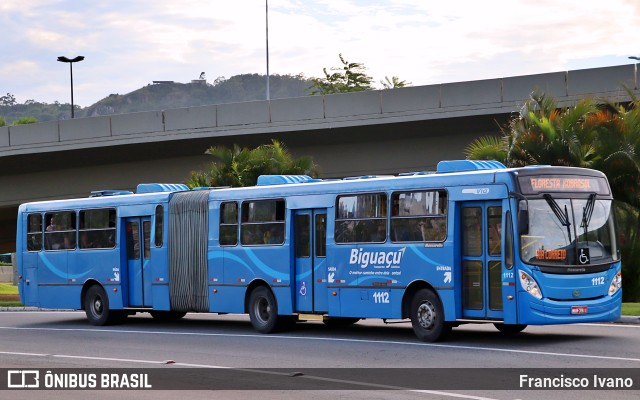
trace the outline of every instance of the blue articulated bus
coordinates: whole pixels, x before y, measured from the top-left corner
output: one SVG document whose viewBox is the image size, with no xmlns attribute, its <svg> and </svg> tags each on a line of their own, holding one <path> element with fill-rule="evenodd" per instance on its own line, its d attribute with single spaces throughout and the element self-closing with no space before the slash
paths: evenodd
<svg viewBox="0 0 640 400">
<path fill-rule="evenodd" d="M 543 166 L 508 169 L 496 161 L 441 161 L 434 172 L 324 180 L 300 176 L 262 175 L 255 187 L 190 189 L 180 184 L 140 184 L 135 192 L 99 191 L 87 198 L 27 203 L 19 207 L 17 231 L 17 258 L 21 301 L 25 305 L 57 309 L 84 309 L 90 324 L 99 325 L 118 323 L 136 312 L 148 312 L 156 319 L 177 319 L 189 312 L 248 313 L 255 329 L 264 334 L 289 328 L 297 321 L 322 320 L 328 325 L 348 325 L 369 317 L 392 322 L 409 319 L 418 338 L 424 341 L 442 340 L 453 327 L 467 323 L 492 323 L 503 333 L 517 333 L 529 325 L 606 321 L 619 319 L 621 308 L 621 270 L 611 192 L 606 177 L 598 171 L 578 168 Z"/>
</svg>

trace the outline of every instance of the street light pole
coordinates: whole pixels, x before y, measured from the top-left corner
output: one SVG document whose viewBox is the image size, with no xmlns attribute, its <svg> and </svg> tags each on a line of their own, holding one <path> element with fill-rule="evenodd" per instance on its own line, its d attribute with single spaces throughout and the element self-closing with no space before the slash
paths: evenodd
<svg viewBox="0 0 640 400">
<path fill-rule="evenodd" d="M 269 101 L 270 99 L 269 75 L 269 46 L 268 23 L 268 0 L 265 0 L 265 4 L 266 26 L 266 79 L 266 100 Z"/>
<path fill-rule="evenodd" d="M 70 59 L 64 56 L 59 56 L 56 61 L 67 63 L 69 63 L 70 67 L 70 71 L 71 93 L 71 117 L 73 120 L 74 116 L 74 110 L 73 89 L 73 74 L 72 67 L 73 63 L 78 62 L 84 60 L 85 56 L 78 56 L 72 59 Z"/>
</svg>

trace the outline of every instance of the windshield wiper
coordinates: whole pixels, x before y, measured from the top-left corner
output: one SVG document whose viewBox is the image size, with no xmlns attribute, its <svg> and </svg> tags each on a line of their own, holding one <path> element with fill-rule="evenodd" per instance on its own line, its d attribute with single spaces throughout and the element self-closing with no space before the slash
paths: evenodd
<svg viewBox="0 0 640 400">
<path fill-rule="evenodd" d="M 583 209 L 583 214 L 581 223 L 580 227 L 584 229 L 585 238 L 587 234 L 587 229 L 593 214 L 595 204 L 596 196 L 596 192 L 589 195 L 587 203 Z"/>
<path fill-rule="evenodd" d="M 543 196 L 554 213 L 562 225 L 567 228 L 568 239 L 568 243 L 572 242 L 569 216 L 567 206 L 564 207 L 564 212 L 550 194 L 544 194 Z"/>
</svg>

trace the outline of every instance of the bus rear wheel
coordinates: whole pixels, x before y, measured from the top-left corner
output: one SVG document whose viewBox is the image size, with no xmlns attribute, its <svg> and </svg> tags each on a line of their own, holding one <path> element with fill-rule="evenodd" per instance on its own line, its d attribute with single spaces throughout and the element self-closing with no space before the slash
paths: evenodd
<svg viewBox="0 0 640 400">
<path fill-rule="evenodd" d="M 104 289 L 98 285 L 92 285 L 87 291 L 84 298 L 84 308 L 88 320 L 92 325 L 101 326 L 121 323 L 125 321 L 126 315 L 122 310 L 109 310 L 109 299 Z"/>
<path fill-rule="evenodd" d="M 424 288 L 417 291 L 413 297 L 411 304 L 411 312 L 410 316 L 413 328 L 416 335 L 421 341 L 428 342 L 433 342 L 441 340 L 451 331 L 451 325 L 445 323 L 444 318 L 444 312 L 442 304 L 437 295 L 432 290 Z"/>
<path fill-rule="evenodd" d="M 519 333 L 524 330 L 527 326 L 528 325 L 520 324 L 511 324 L 495 323 L 494 325 L 498 331 L 499 330 L 502 333 L 506 335 L 515 335 Z"/>
<path fill-rule="evenodd" d="M 250 320 L 254 328 L 261 333 L 272 333 L 282 328 L 286 327 L 288 321 L 285 316 L 278 316 L 278 309 L 276 300 L 271 290 L 264 286 L 260 286 L 252 290 L 249 301 L 249 312 Z"/>
</svg>

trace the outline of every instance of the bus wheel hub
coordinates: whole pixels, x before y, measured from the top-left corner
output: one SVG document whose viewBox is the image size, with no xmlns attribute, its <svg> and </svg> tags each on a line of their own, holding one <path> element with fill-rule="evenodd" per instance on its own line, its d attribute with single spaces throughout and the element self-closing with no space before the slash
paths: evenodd
<svg viewBox="0 0 640 400">
<path fill-rule="evenodd" d="M 436 315 L 435 310 L 432 304 L 427 301 L 419 306 L 418 311 L 418 320 L 421 326 L 426 329 L 430 329 L 434 324 Z"/>
</svg>

